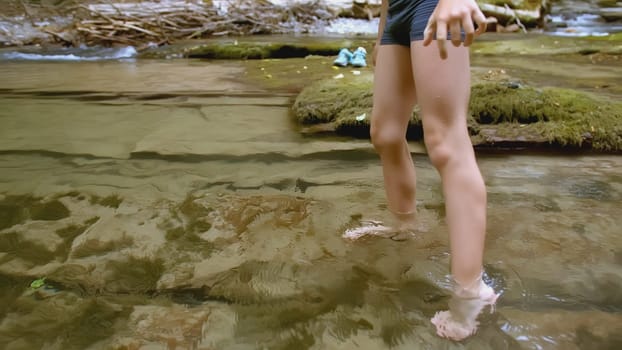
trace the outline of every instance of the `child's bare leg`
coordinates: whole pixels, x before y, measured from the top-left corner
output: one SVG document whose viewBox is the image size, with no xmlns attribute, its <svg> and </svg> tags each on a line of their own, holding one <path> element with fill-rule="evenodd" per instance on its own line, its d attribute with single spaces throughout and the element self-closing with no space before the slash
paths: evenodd
<svg viewBox="0 0 622 350">
<path fill-rule="evenodd" d="M 486 192 L 484 183 L 476 161 L 472 145 L 468 134 L 467 123 L 468 104 L 470 95 L 470 67 L 468 47 L 447 45 L 448 59 L 441 60 L 435 42 L 425 48 L 421 42 L 412 42 L 412 62 L 419 103 L 422 112 L 425 142 L 431 161 L 440 174 L 446 205 L 446 218 L 450 234 L 451 268 L 452 275 L 458 284 L 468 286 L 481 275 L 486 225 Z"/>
<path fill-rule="evenodd" d="M 441 60 L 435 43 L 425 48 L 421 42 L 414 42 L 411 48 L 413 69 L 422 114 L 425 142 L 431 161 L 438 171 L 441 177 L 450 237 L 451 263 L 451 272 L 456 283 L 448 311 L 437 312 L 431 321 L 436 326 L 437 334 L 455 340 L 462 340 L 475 332 L 478 326 L 477 317 L 486 305 L 494 305 L 498 296 L 494 291 L 481 280 L 486 224 L 486 194 L 485 185 L 477 164 L 467 128 L 467 116 L 470 91 L 469 50 L 463 46 L 457 47 L 447 45 L 448 58 Z"/>
<path fill-rule="evenodd" d="M 382 162 L 384 181 L 389 208 L 396 216 L 398 220 L 407 221 L 414 219 L 415 209 L 415 170 L 405 137 L 408 125 L 416 100 L 415 86 L 412 77 L 412 68 L 409 48 L 401 45 L 379 45 L 377 54 L 375 72 L 373 98 L 373 106 L 370 131 L 372 143 L 379 154 Z"/>
</svg>

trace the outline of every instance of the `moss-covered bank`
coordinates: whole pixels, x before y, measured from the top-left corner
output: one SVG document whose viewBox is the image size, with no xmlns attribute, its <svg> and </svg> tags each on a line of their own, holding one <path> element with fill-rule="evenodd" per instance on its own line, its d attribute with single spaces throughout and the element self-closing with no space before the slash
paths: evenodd
<svg viewBox="0 0 622 350">
<path fill-rule="evenodd" d="M 365 46 L 371 48 L 373 44 L 373 40 L 338 40 L 334 39 L 316 40 L 303 39 L 296 41 L 290 39 L 286 41 L 275 40 L 259 41 L 247 38 L 238 40 L 224 40 L 182 44 L 175 46 L 149 49 L 141 53 L 141 58 L 180 58 L 223 59 L 253 59 L 284 58 L 300 58 L 312 55 L 323 56 L 335 56 L 342 47 L 353 48 L 357 46 Z"/>
<path fill-rule="evenodd" d="M 599 151 L 622 151 L 622 103 L 615 102 L 582 92 L 558 88 L 536 88 L 512 81 L 481 81 L 473 83 L 469 120 L 469 127 L 474 145 L 481 147 L 510 147 L 547 146 L 594 150 Z M 302 125 L 319 124 L 323 126 L 314 129 L 331 130 L 339 134 L 361 137 L 368 137 L 369 119 L 372 103 L 372 77 L 370 73 L 359 76 L 347 76 L 342 79 L 329 79 L 316 82 L 301 92 L 294 103 L 293 110 L 295 116 Z M 408 137 L 412 140 L 420 140 L 423 136 L 418 110 L 414 109 Z"/>
</svg>

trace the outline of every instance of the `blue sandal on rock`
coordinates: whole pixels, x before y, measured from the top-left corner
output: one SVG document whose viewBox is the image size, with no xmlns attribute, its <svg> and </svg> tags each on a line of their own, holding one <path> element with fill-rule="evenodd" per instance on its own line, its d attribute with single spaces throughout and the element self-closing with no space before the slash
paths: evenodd
<svg viewBox="0 0 622 350">
<path fill-rule="evenodd" d="M 345 67 L 351 62 L 353 55 L 348 49 L 344 48 L 342 48 L 339 53 L 337 58 L 334 60 L 333 65 L 338 66 Z"/>
<path fill-rule="evenodd" d="M 352 66 L 357 67 L 366 67 L 366 56 L 367 52 L 365 48 L 361 47 L 358 47 L 354 52 L 352 55 L 352 58 L 350 62 Z"/>
</svg>

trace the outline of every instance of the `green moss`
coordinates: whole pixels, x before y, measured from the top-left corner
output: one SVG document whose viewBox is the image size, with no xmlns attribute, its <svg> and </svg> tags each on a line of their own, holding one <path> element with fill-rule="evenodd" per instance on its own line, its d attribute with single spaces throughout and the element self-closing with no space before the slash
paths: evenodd
<svg viewBox="0 0 622 350">
<path fill-rule="evenodd" d="M 370 76 L 348 76 L 342 79 L 329 79 L 316 82 L 303 90 L 297 97 L 292 108 L 293 112 L 297 119 L 301 124 L 308 124 L 332 122 L 339 117 L 342 112 L 353 117 L 370 112 L 372 104 L 372 89 Z"/>
<path fill-rule="evenodd" d="M 204 206 L 196 202 L 196 198 L 190 195 L 179 205 L 179 210 L 185 217 L 187 221 L 186 231 L 194 233 L 201 233 L 207 231 L 211 228 L 211 223 L 207 220 L 209 215 L 213 210 L 212 208 Z"/>
<path fill-rule="evenodd" d="M 622 151 L 622 104 L 611 102 L 586 93 L 571 90 L 555 88 L 538 89 L 511 82 L 483 82 L 473 85 L 470 108 L 469 127 L 475 144 L 488 144 L 497 142 L 512 143 L 532 143 L 547 144 L 605 151 Z M 310 86 L 301 92 L 296 100 L 293 111 L 300 124 L 333 122 L 338 133 L 356 136 L 368 137 L 369 117 L 371 110 L 371 82 L 362 80 L 355 83 L 346 81 L 324 80 Z M 412 139 L 420 139 L 422 134 L 420 121 L 415 111 L 411 120 L 408 137 Z"/>
<path fill-rule="evenodd" d="M 206 207 L 197 202 L 197 198 L 189 194 L 183 202 L 172 211 L 172 216 L 184 223 L 181 225 L 177 222 L 166 222 L 162 224 L 160 228 L 166 231 L 165 236 L 166 240 L 174 244 L 181 250 L 196 251 L 200 251 L 206 258 L 212 252 L 214 247 L 212 243 L 202 239 L 199 234 L 208 231 L 212 226 L 208 219 L 208 215 L 214 210 L 210 207 Z M 182 214 L 183 220 L 178 216 L 178 213 Z"/>
<path fill-rule="evenodd" d="M 202 253 L 204 257 L 208 257 L 214 249 L 214 244 L 202 239 L 196 232 L 203 232 L 203 230 L 200 231 L 190 223 L 189 227 L 178 226 L 167 230 L 165 236 L 168 241 L 175 244 L 178 249 L 189 251 L 197 251 Z M 212 226 L 208 223 L 206 223 L 207 230 Z M 193 225 L 201 225 L 196 223 Z"/>
<path fill-rule="evenodd" d="M 250 42 L 221 42 L 211 43 L 184 49 L 183 55 L 189 58 L 228 59 L 256 59 L 279 58 L 302 58 L 310 55 L 327 56 L 332 56 L 337 54 L 341 48 L 356 45 L 348 41 L 329 41 L 321 43 L 306 43 L 302 42 L 290 43 Z"/>
<path fill-rule="evenodd" d="M 123 199 L 116 195 L 110 195 L 106 197 L 105 197 L 100 201 L 100 205 L 117 209 L 119 206 L 123 201 Z"/>
<path fill-rule="evenodd" d="M 358 106 L 352 107 L 340 111 L 334 121 L 336 134 L 349 135 L 359 138 L 369 138 L 369 119 L 371 116 L 371 107 L 363 109 Z M 407 138 L 410 140 L 421 140 L 423 137 L 423 131 L 420 117 L 417 109 L 415 109 L 412 114 L 407 130 Z"/>
<path fill-rule="evenodd" d="M 53 200 L 48 202 L 35 204 L 30 208 L 31 214 L 31 219 L 36 220 L 53 221 L 60 220 L 69 216 L 70 212 L 66 206 L 57 200 Z"/>
<path fill-rule="evenodd" d="M 312 83 L 316 81 L 331 77 L 343 72 L 345 74 L 351 74 L 349 68 L 338 69 L 331 65 L 335 57 L 311 56 L 304 58 L 280 59 L 254 60 L 247 60 L 240 63 L 245 67 L 244 78 L 245 83 L 254 85 L 266 90 L 275 90 L 281 93 L 284 91 L 297 93 Z"/>
<path fill-rule="evenodd" d="M 190 195 L 189 194 L 179 206 L 179 211 L 189 219 L 194 220 L 198 218 L 206 217 L 212 210 L 211 208 L 207 208 L 204 206 L 196 202 L 197 198 Z"/>
<path fill-rule="evenodd" d="M 499 40 L 483 40 L 475 41 L 472 47 L 472 52 L 476 55 L 548 55 L 546 56 L 558 55 L 587 54 L 597 52 L 608 54 L 619 54 L 622 46 L 622 35 L 618 33 L 612 35 L 601 37 L 587 37 L 583 38 L 537 35 L 505 36 Z"/>
<path fill-rule="evenodd" d="M 102 198 L 96 195 L 91 196 L 90 203 L 93 204 L 99 204 L 99 205 L 112 208 L 117 209 L 122 202 L 123 202 L 123 199 L 117 195 L 116 194 L 112 194 Z"/>
<path fill-rule="evenodd" d="M 211 223 L 205 220 L 195 220 L 190 227 L 193 231 L 198 232 L 205 232 L 211 229 L 212 226 Z"/>
<path fill-rule="evenodd" d="M 168 230 L 167 231 L 165 236 L 166 240 L 171 241 L 177 240 L 185 234 L 185 231 L 183 227 L 179 226 L 179 227 L 172 228 Z"/>
<path fill-rule="evenodd" d="M 501 122 L 507 122 L 530 123 L 549 120 L 543 109 L 547 103 L 542 92 L 532 88 L 524 87 L 517 83 L 494 83 L 492 84 L 480 84 L 473 86 L 471 94 L 471 101 L 470 108 L 476 121 L 481 124 L 497 124 Z"/>
</svg>

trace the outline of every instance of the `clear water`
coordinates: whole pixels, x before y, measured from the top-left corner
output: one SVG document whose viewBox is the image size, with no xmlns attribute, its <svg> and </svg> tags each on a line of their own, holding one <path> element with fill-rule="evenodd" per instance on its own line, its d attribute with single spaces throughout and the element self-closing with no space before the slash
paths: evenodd
<svg viewBox="0 0 622 350">
<path fill-rule="evenodd" d="M 300 133 L 288 114 L 293 95 L 240 83 L 244 71 L 242 63 L 140 60 L 95 62 L 0 62 L 0 345 L 4 349 L 538 349 L 617 349 L 622 347 L 622 245 L 620 238 L 622 223 L 622 160 L 619 156 L 480 154 L 479 161 L 488 186 L 489 204 L 486 267 L 489 283 L 503 293 L 495 314 L 481 316 L 481 330 L 470 340 L 458 344 L 437 338 L 428 319 L 447 304 L 448 241 L 438 177 L 423 153 L 413 154 L 418 168 L 418 200 L 420 220 L 427 230 L 410 240 L 400 242 L 372 237 L 351 242 L 340 235 L 363 219 L 384 220 L 386 212 L 379 161 L 367 141 L 332 137 L 308 137 Z M 44 287 L 31 288 L 30 283 L 45 276 Z"/>
</svg>

